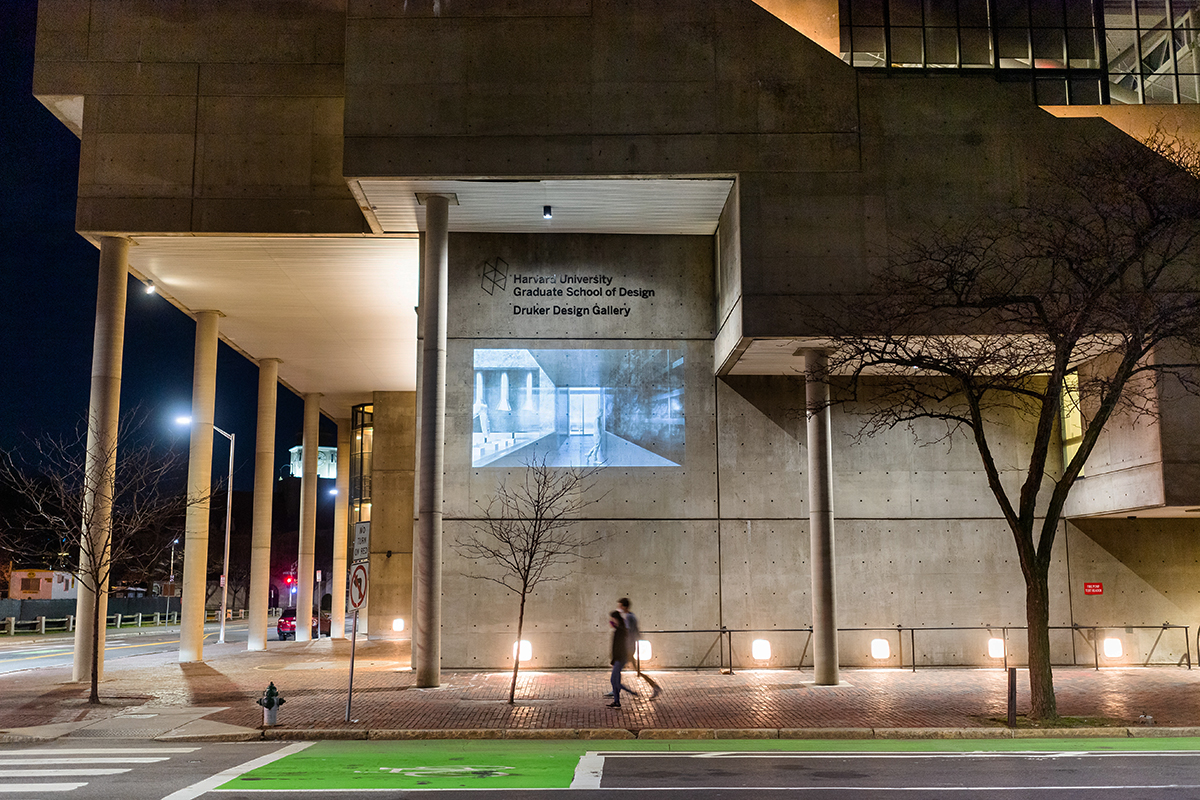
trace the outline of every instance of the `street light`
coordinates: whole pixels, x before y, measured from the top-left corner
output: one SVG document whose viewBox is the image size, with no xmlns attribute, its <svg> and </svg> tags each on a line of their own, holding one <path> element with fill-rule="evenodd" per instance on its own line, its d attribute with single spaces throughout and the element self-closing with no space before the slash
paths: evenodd
<svg viewBox="0 0 1200 800">
<path fill-rule="evenodd" d="M 235 443 L 235 434 L 224 431 L 214 424 L 213 430 L 227 438 L 230 442 L 226 500 L 226 513 L 223 569 L 221 578 L 222 596 L 220 615 L 220 631 L 217 643 L 225 643 L 225 634 L 227 610 L 228 582 L 230 547 L 232 483 L 233 478 Z M 177 424 L 191 424 L 192 420 L 190 416 L 176 418 Z"/>
<path fill-rule="evenodd" d="M 174 570 L 176 546 L 179 544 L 179 539 L 175 538 L 171 545 L 169 582 L 171 594 L 167 596 L 167 613 L 169 618 L 170 608 L 170 599 L 175 591 L 175 575 Z"/>
</svg>

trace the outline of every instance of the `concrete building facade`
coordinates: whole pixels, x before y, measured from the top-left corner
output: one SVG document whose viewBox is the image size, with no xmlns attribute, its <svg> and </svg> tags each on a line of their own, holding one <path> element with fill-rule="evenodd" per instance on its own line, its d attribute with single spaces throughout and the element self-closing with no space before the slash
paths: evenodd
<svg viewBox="0 0 1200 800">
<path fill-rule="evenodd" d="M 864 289 L 895 237 L 1005 204 L 1070 136 L 1125 137 L 1106 120 L 1104 107 L 1039 108 L 1027 87 L 991 73 L 855 69 L 829 50 L 829 4 L 711 0 L 471 0 L 395 3 L 350 0 L 214 3 L 43 0 L 33 92 L 82 138 L 77 230 L 92 241 L 128 241 L 128 269 L 195 317 L 218 310 L 220 336 L 338 421 L 373 403 L 369 626 L 371 636 L 410 636 L 414 614 L 440 599 L 434 632 L 441 667 L 500 667 L 511 657 L 517 601 L 493 584 L 474 580 L 450 544 L 479 521 L 481 503 L 534 452 L 561 466 L 599 466 L 596 503 L 575 523 L 600 538 L 570 579 L 539 588 L 526 615 L 533 668 L 603 665 L 608 611 L 618 596 L 631 596 L 654 645 L 653 666 L 698 666 L 731 656 L 738 665 L 808 665 L 813 657 L 814 606 L 836 612 L 836 660 L 845 665 L 992 664 L 986 641 L 1024 623 L 1024 588 L 1014 548 L 972 447 L 919 447 L 902 430 L 854 445 L 855 407 L 827 410 L 829 458 L 817 451 L 806 410 L 805 360 L 822 333 L 806 309 Z M 1184 396 L 1165 398 L 1155 425 L 1125 419 L 1110 432 L 1073 496 L 1051 577 L 1051 625 L 1113 627 L 1126 639 L 1120 664 L 1181 659 L 1186 635 L 1137 627 L 1200 624 L 1196 401 Z M 419 370 L 418 319 L 442 302 L 445 372 Z M 1160 119 L 1191 122 L 1194 108 L 1141 106 L 1109 115 L 1134 134 Z M 1093 635 L 1059 630 L 1051 640 L 1058 663 L 1089 663 Z M 440 460 L 424 460 L 434 392 L 445 391 Z M 422 518 L 417 483 L 438 479 L 437 521 Z M 444 249 L 446 275 L 419 294 L 419 271 Z M 1018 452 L 1033 423 L 1014 414 L 1006 429 L 1010 454 Z M 812 578 L 814 552 L 831 552 L 833 583 Z M 831 482 L 833 493 L 813 506 L 812 476 Z M 427 226 L 436 205 L 446 213 L 444 236 Z M 771 640 L 771 658 L 754 660 L 751 641 Z M 1009 658 L 1022 661 L 1023 636 L 1009 635 Z M 436 570 L 441 590 L 430 592 L 421 568 Z M 871 656 L 876 638 L 892 643 L 888 657 Z M 836 552 L 811 545 L 836 530 Z"/>
</svg>

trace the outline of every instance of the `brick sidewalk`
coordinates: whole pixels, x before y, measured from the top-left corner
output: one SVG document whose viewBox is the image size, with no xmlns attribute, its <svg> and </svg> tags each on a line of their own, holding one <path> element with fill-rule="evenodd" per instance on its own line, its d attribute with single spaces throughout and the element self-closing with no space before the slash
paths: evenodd
<svg viewBox="0 0 1200 800">
<path fill-rule="evenodd" d="M 325 639 L 307 643 L 272 643 L 268 651 L 251 653 L 234 644 L 206 646 L 206 663 L 180 665 L 172 653 L 111 660 L 101 687 L 102 708 L 88 707 L 86 685 L 68 683 L 69 669 L 39 670 L 0 676 L 0 729 L 104 719 L 135 705 L 225 707 L 207 716 L 209 720 L 257 729 L 262 711 L 254 702 L 272 680 L 287 701 L 280 709 L 279 723 L 289 729 L 347 730 L 476 730 L 622 728 L 634 731 L 659 728 L 709 729 L 946 728 L 990 727 L 1006 716 L 1006 674 L 998 669 L 843 670 L 841 687 L 813 687 L 811 670 L 748 670 L 725 676 L 714 670 L 653 672 L 665 691 L 658 700 L 632 699 L 621 710 L 606 708 L 607 670 L 573 670 L 521 673 L 515 706 L 506 704 L 510 673 L 444 670 L 442 687 L 415 689 L 406 643 L 359 642 L 356 661 L 353 723 L 344 722 L 350 644 Z M 1055 673 L 1060 714 L 1101 718 L 1136 727 L 1142 714 L 1152 716 L 1157 726 L 1200 726 L 1200 670 L 1157 667 L 1108 669 L 1058 668 Z M 1027 676 L 1018 672 L 1018 710 L 1028 710 Z"/>
</svg>

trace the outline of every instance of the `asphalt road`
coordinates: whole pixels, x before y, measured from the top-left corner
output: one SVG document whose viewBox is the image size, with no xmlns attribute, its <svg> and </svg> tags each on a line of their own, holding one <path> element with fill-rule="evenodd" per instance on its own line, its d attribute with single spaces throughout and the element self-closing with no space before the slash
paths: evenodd
<svg viewBox="0 0 1200 800">
<path fill-rule="evenodd" d="M 687 752 L 687 742 L 640 743 L 639 749 L 589 750 L 596 743 L 526 742 L 465 745 L 461 742 L 182 743 L 66 740 L 40 745 L 0 745 L 0 798 L 166 800 L 307 797 L 335 800 L 437 796 L 446 800 L 486 797 L 506 800 L 533 796 L 579 800 L 628 800 L 630 795 L 665 799 L 742 800 L 777 797 L 965 800 L 969 798 L 1095 798 L 1111 800 L 1200 798 L 1200 750 L 1168 749 L 1179 742 L 1133 752 L 1108 749 L 1020 752 L 989 750 L 989 742 L 972 743 L 974 752 L 913 751 L 910 744 L 897 742 L 893 751 L 843 752 L 813 750 L 797 751 L 714 750 Z M 1086 743 L 1059 741 L 1059 747 Z"/>
<path fill-rule="evenodd" d="M 70 666 L 73 662 L 73 635 L 64 633 L 35 636 L 0 637 L 0 674 L 26 670 Z M 139 655 L 177 650 L 179 645 L 179 627 L 173 626 L 169 628 L 112 629 L 106 634 L 105 661 Z M 226 622 L 226 642 L 245 644 L 248 626 L 245 621 Z M 205 644 L 216 642 L 219 629 L 218 623 L 211 623 L 205 627 Z M 273 627 L 269 632 L 269 637 L 275 639 Z"/>
</svg>

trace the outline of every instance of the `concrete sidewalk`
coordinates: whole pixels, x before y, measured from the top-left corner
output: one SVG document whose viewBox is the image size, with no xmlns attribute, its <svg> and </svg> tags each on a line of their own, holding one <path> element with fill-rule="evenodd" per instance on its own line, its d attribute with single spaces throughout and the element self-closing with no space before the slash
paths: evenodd
<svg viewBox="0 0 1200 800">
<path fill-rule="evenodd" d="M 1001 669 L 846 669 L 838 687 L 814 687 L 810 670 L 740 670 L 729 676 L 714 669 L 651 672 L 665 690 L 658 699 L 633 698 L 621 709 L 607 709 L 608 670 L 522 671 L 514 705 L 507 705 L 510 672 L 444 670 L 440 688 L 416 689 L 406 642 L 358 642 L 351 721 L 345 722 L 350 642 L 326 639 L 305 643 L 270 643 L 267 651 L 249 653 L 242 644 L 206 645 L 204 663 L 178 664 L 175 652 L 110 660 L 100 690 L 102 706 L 87 705 L 88 685 L 71 683 L 69 669 L 32 670 L 0 676 L 0 741 L 105 738 L 183 740 L 413 738 L 846 738 L 1113 736 L 1200 736 L 1200 671 L 1177 667 L 1093 669 L 1060 667 L 1055 672 L 1060 715 L 1093 718 L 1084 727 L 1062 730 L 1005 727 L 1007 676 Z M 286 701 L 279 710 L 278 727 L 263 730 L 261 708 L 254 702 L 273 681 Z M 1018 712 L 1029 709 L 1027 675 L 1018 672 Z"/>
</svg>

